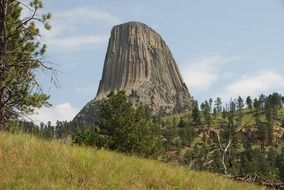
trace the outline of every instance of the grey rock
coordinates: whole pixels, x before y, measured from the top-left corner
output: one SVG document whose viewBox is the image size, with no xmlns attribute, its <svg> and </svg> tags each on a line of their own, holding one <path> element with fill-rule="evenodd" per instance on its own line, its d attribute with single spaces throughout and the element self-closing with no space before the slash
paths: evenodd
<svg viewBox="0 0 284 190">
<path fill-rule="evenodd" d="M 120 89 L 125 90 L 128 96 L 137 104 L 145 104 L 149 106 L 155 114 L 166 114 L 189 111 L 192 106 L 192 99 L 186 85 L 183 80 L 177 65 L 168 46 L 158 33 L 148 26 L 139 22 L 127 22 L 113 27 L 109 41 L 103 72 L 96 98 L 87 104 L 75 118 L 77 120 L 88 120 L 92 121 L 95 117 L 98 102 L 104 98 L 111 90 Z"/>
</svg>

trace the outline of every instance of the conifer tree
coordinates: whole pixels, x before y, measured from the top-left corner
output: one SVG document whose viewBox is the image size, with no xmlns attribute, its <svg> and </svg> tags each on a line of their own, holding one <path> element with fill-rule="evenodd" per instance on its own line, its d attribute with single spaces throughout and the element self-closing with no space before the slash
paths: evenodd
<svg viewBox="0 0 284 190">
<path fill-rule="evenodd" d="M 222 111 L 222 102 L 220 97 L 217 97 L 215 101 L 215 104 L 217 113 L 221 113 Z"/>
<path fill-rule="evenodd" d="M 201 123 L 201 119 L 200 114 L 198 103 L 197 101 L 194 101 L 193 104 L 192 117 L 192 121 L 193 119 L 194 124 L 199 125 Z"/>
<path fill-rule="evenodd" d="M 45 105 L 49 105 L 47 101 L 49 97 L 42 90 L 36 78 L 35 73 L 38 71 L 46 70 L 53 71 L 46 61 L 44 55 L 46 51 L 46 45 L 41 43 L 40 36 L 39 24 L 43 25 L 45 29 L 50 29 L 48 22 L 51 17 L 51 14 L 39 14 L 39 10 L 43 8 L 43 4 L 41 0 L 32 0 L 29 4 L 25 4 L 19 0 L 0 0 L 0 129 L 4 129 L 8 120 L 17 118 L 22 115 L 33 111 L 33 108 Z M 28 15 L 22 15 L 23 9 L 27 9 Z"/>
<path fill-rule="evenodd" d="M 238 110 L 239 110 L 243 109 L 244 105 L 244 104 L 243 100 L 241 96 L 239 96 L 237 100 L 237 106 Z"/>
<path fill-rule="evenodd" d="M 102 102 L 99 107 L 100 117 L 101 117 L 98 126 L 100 130 L 100 135 L 104 136 L 104 142 L 103 146 L 111 149 L 123 152 L 130 153 L 135 153 L 146 157 L 153 156 L 157 156 L 161 150 L 160 137 L 160 133 L 157 125 L 150 120 L 146 115 L 144 106 L 139 106 L 136 110 L 133 104 L 128 98 L 125 91 L 118 90 L 117 92 L 111 91 L 107 96 Z"/>
<path fill-rule="evenodd" d="M 253 103 L 251 98 L 249 95 L 246 100 L 247 107 L 248 107 L 251 111 L 253 106 L 252 103 Z"/>
</svg>

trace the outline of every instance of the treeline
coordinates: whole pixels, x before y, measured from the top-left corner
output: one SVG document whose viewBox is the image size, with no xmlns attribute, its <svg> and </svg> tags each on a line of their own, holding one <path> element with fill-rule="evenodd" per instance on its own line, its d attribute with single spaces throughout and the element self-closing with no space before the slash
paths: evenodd
<svg viewBox="0 0 284 190">
<path fill-rule="evenodd" d="M 142 105 L 136 107 L 128 99 L 124 91 L 113 92 L 109 94 L 105 100 L 101 102 L 99 110 L 101 119 L 97 123 L 87 124 L 83 126 L 70 122 L 58 122 L 53 126 L 49 123 L 37 126 L 32 123 L 22 122 L 21 126 L 21 130 L 25 132 L 34 134 L 45 138 L 62 139 L 69 137 L 73 143 L 83 145 L 94 146 L 98 148 L 105 148 L 126 153 L 155 158 L 168 162 L 173 162 L 185 165 L 197 170 L 206 170 L 218 173 L 249 178 L 253 176 L 259 180 L 284 181 L 284 109 L 283 111 L 284 98 L 280 93 L 274 93 L 267 96 L 263 95 L 253 99 L 249 96 L 245 98 L 240 97 L 231 100 L 227 103 L 223 103 L 219 97 L 214 100 L 210 99 L 203 102 L 199 106 L 196 100 L 193 104 L 193 109 L 191 113 L 186 113 L 179 116 L 169 116 L 165 117 L 153 116 L 150 109 Z"/>
</svg>

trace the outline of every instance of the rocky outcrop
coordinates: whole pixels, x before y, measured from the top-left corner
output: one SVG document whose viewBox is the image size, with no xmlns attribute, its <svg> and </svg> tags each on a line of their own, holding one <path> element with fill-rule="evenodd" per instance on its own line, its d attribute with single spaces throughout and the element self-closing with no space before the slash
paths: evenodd
<svg viewBox="0 0 284 190">
<path fill-rule="evenodd" d="M 137 103 L 142 103 L 147 105 L 152 109 L 154 113 L 159 113 L 164 114 L 176 112 L 183 112 L 191 109 L 191 97 L 181 75 L 170 50 L 159 34 L 145 24 L 137 22 L 129 22 L 124 24 L 118 25 L 112 29 L 105 60 L 103 72 L 96 98 L 87 104 L 80 113 L 76 117 L 81 117 L 80 115 L 92 114 L 92 109 L 95 110 L 94 105 L 108 94 L 112 89 L 124 89 L 127 93 L 127 95 Z M 86 109 L 89 110 L 90 113 L 86 113 Z"/>
</svg>

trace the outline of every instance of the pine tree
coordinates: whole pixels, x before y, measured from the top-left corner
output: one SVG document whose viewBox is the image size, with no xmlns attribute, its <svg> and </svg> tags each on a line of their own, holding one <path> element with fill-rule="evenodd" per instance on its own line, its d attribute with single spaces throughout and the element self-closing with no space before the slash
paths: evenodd
<svg viewBox="0 0 284 190">
<path fill-rule="evenodd" d="M 49 97 L 41 89 L 35 75 L 36 71 L 45 70 L 53 70 L 52 68 L 47 66 L 44 56 L 46 49 L 46 45 L 40 43 L 40 31 L 38 25 L 40 22 L 46 29 L 50 29 L 48 22 L 51 16 L 50 14 L 39 15 L 39 10 L 44 7 L 41 0 L 32 0 L 29 5 L 23 3 L 17 0 L 1 0 L 0 3 L 0 79 L 0 129 L 5 128 L 7 120 L 14 119 L 21 115 L 31 112 L 34 107 L 40 107 L 44 105 L 49 105 L 47 101 Z M 24 8 L 28 9 L 30 15 L 24 18 L 20 18 Z"/>
<path fill-rule="evenodd" d="M 259 102 L 256 97 L 255 99 L 254 97 L 253 104 L 254 109 L 259 109 L 260 107 L 259 106 Z"/>
<path fill-rule="evenodd" d="M 222 114 L 222 116 L 225 120 L 227 117 L 227 112 L 225 108 L 223 106 Z"/>
<path fill-rule="evenodd" d="M 281 153 L 282 154 L 279 154 L 276 158 L 276 168 L 278 169 L 279 173 L 279 175 L 278 173 L 280 179 L 283 181 L 284 181 L 284 148 L 282 148 Z"/>
<path fill-rule="evenodd" d="M 266 108 L 265 107 L 266 96 L 263 94 L 262 93 L 259 97 L 259 101 L 258 99 L 259 103 L 259 107 L 262 109 Z"/>
<path fill-rule="evenodd" d="M 203 113 L 203 115 L 205 119 L 206 124 L 210 127 L 211 125 L 212 120 L 211 115 L 211 110 L 210 101 L 208 101 L 206 100 L 205 102 L 201 104 L 201 109 Z M 210 99 L 212 100 L 211 97 Z"/>
<path fill-rule="evenodd" d="M 212 111 L 212 107 L 213 99 L 211 98 L 209 98 L 209 103 L 210 113 Z"/>
<path fill-rule="evenodd" d="M 215 104 L 217 113 L 221 113 L 222 111 L 222 102 L 220 97 L 217 97 L 215 101 Z"/>
<path fill-rule="evenodd" d="M 201 119 L 200 114 L 198 103 L 197 101 L 194 101 L 193 103 L 192 118 L 192 122 L 193 120 L 194 124 L 199 125 L 201 123 Z"/>
<path fill-rule="evenodd" d="M 139 106 L 136 110 L 131 102 L 128 98 L 125 91 L 116 91 L 118 92 L 112 91 L 108 94 L 106 99 L 103 100 L 99 107 L 100 117 L 101 117 L 100 121 L 98 125 L 100 130 L 100 134 L 104 136 L 106 143 L 102 146 L 109 148 L 113 150 L 117 150 L 122 152 L 139 154 L 146 157 L 153 156 L 159 154 L 160 150 L 160 134 L 157 125 L 147 118 L 144 106 Z"/>
<path fill-rule="evenodd" d="M 251 111 L 253 107 L 252 103 L 253 103 L 251 98 L 249 95 L 246 99 L 246 103 L 248 108 L 249 108 Z"/>
<path fill-rule="evenodd" d="M 254 159 L 253 150 L 251 146 L 250 140 L 248 139 L 246 139 L 243 146 L 244 146 L 244 150 L 241 154 L 241 160 L 240 171 L 241 175 L 253 174 L 256 170 L 255 162 Z"/>
<path fill-rule="evenodd" d="M 213 115 L 215 119 L 217 117 L 217 113 L 218 113 L 216 108 L 214 106 L 213 111 Z"/>
<path fill-rule="evenodd" d="M 186 123 L 183 118 L 181 118 L 178 124 L 178 127 L 181 128 L 185 128 L 186 124 Z"/>
<path fill-rule="evenodd" d="M 259 119 L 258 121 L 257 119 L 258 134 L 258 139 L 259 139 L 261 144 L 260 145 L 261 151 L 264 151 L 265 140 L 266 138 L 266 133 L 265 129 L 264 124 L 260 123 Z"/>
<path fill-rule="evenodd" d="M 244 104 L 243 100 L 241 96 L 239 96 L 237 100 L 237 106 L 238 110 L 239 110 L 243 109 L 244 105 Z"/>
<path fill-rule="evenodd" d="M 268 144 L 271 145 L 273 140 L 273 120 L 271 115 L 268 119 L 267 124 L 266 132 L 267 140 Z"/>
</svg>

